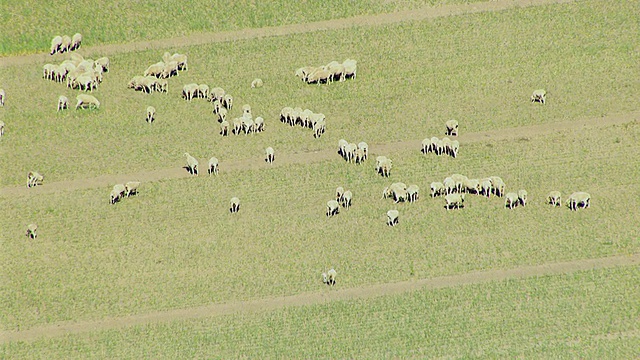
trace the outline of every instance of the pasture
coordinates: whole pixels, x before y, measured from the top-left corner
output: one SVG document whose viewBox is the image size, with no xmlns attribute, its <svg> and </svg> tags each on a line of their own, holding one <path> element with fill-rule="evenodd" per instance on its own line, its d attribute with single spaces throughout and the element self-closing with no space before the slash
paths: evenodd
<svg viewBox="0 0 640 360">
<path fill-rule="evenodd" d="M 615 4 L 597 0 L 436 18 L 426 21 L 322 31 L 193 46 L 110 54 L 111 69 L 94 95 L 103 103 L 98 111 L 54 111 L 58 94 L 74 99 L 77 92 L 42 78 L 43 62 L 7 67 L 0 72 L 0 85 L 9 95 L 0 116 L 7 126 L 0 143 L 0 230 L 2 287 L 1 330 L 7 332 L 48 326 L 59 322 L 90 321 L 208 305 L 327 291 L 319 275 L 333 266 L 338 272 L 338 288 L 351 288 L 469 272 L 638 253 L 639 192 L 640 126 L 637 120 L 639 84 L 636 1 Z M 573 354 L 577 357 L 598 357 L 602 354 L 632 355 L 638 336 L 619 339 L 593 337 L 619 331 L 637 331 L 637 266 L 556 276 L 482 284 L 364 300 L 295 307 L 256 314 L 147 325 L 25 343 L 3 343 L 0 354 L 17 358 L 33 353 L 40 357 L 138 357 L 143 354 L 196 357 L 212 353 L 222 357 L 286 357 L 290 348 L 297 357 L 502 357 Z M 421 7 L 428 1 L 402 4 L 363 1 L 338 13 L 314 8 L 301 18 L 299 5 L 287 4 L 283 11 L 292 14 L 275 22 L 274 9 L 258 12 L 262 17 L 211 27 L 186 20 L 178 27 L 147 30 L 143 25 L 124 31 L 127 19 L 109 20 L 92 31 L 119 35 L 92 38 L 97 45 L 178 36 L 205 30 L 221 31 L 357 15 Z M 478 178 L 497 175 L 506 181 L 508 191 L 528 190 L 529 205 L 505 210 L 503 198 L 468 195 L 464 209 L 446 211 L 443 198 L 429 198 L 429 184 L 456 173 Z M 188 102 L 179 97 L 183 85 L 192 82 L 220 86 L 235 97 L 230 117 L 240 116 L 242 104 L 251 104 L 254 116 L 265 117 L 265 133 L 222 137 L 209 103 L 199 99 Z M 170 79 L 168 94 L 143 94 L 126 88 L 127 81 L 161 58 L 164 51 L 186 53 L 190 69 Z M 306 85 L 293 75 L 295 68 L 349 58 L 358 59 L 358 78 L 327 85 Z M 462 142 L 458 159 L 419 152 L 422 138 L 443 135 L 445 120 L 458 119 Z M 282 124 L 278 118 L 283 106 L 299 106 L 327 115 L 327 133 L 315 140 L 311 130 Z M 544 204 L 550 190 L 561 190 L 564 199 L 575 190 L 591 192 L 592 207 L 574 212 Z M 336 152 L 340 139 L 368 142 L 372 157 L 362 165 L 346 163 Z M 108 198 L 111 187 L 100 176 L 142 181 L 139 194 L 110 206 Z M 382 197 L 382 189 L 395 181 L 420 185 L 420 201 L 396 204 Z M 354 192 L 353 207 L 327 219 L 323 212 L 338 185 Z M 0 54 L 14 54 L 48 48 L 48 40 L 36 37 L 26 43 L 9 33 L 11 46 L 0 47 Z M 395 161 L 390 178 L 374 174 L 375 155 L 386 155 Z M 25 173 L 34 170 L 45 174 L 45 186 L 24 192 Z M 186 176 L 184 151 L 200 159 L 200 177 Z M 79 54 L 96 59 L 102 56 L 88 32 Z M 549 91 L 546 105 L 529 103 L 531 91 L 542 86 Z M 206 176 L 205 165 L 211 155 L 221 159 L 219 176 Z M 385 225 L 387 209 L 400 210 L 400 224 L 394 228 Z M 39 224 L 38 237 L 28 241 L 23 233 L 30 221 Z M 232 195 L 242 199 L 241 212 L 230 215 L 228 208 Z M 263 162 L 265 147 L 274 146 L 277 158 L 271 166 Z M 157 108 L 156 123 L 143 121 L 148 104 Z M 489 130 L 503 135 L 499 141 L 475 135 Z M 248 86 L 255 77 L 263 78 L 266 86 L 254 90 Z M 66 20 L 63 30 L 83 21 L 80 16 Z M 601 117 L 603 123 L 583 128 L 582 122 Z M 540 125 L 549 126 L 544 133 L 527 130 Z M 238 13 L 254 12 L 243 2 Z M 308 338 L 296 338 L 295 332 L 304 330 Z M 337 345 L 325 347 L 330 334 Z M 53 56 L 57 63 L 69 55 Z"/>
</svg>

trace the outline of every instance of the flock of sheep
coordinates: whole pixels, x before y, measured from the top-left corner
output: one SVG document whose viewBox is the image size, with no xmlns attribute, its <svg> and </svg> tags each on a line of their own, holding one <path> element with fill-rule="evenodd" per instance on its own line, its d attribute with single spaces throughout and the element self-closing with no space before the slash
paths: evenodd
<svg viewBox="0 0 640 360">
<path fill-rule="evenodd" d="M 140 185 L 140 181 L 131 181 L 124 184 L 115 184 L 110 194 L 110 204 L 114 204 L 118 202 L 125 197 L 129 197 L 138 193 L 138 189 Z"/>
<path fill-rule="evenodd" d="M 356 145 L 355 143 L 350 143 L 344 139 L 340 139 L 338 143 L 338 153 L 342 156 L 345 161 L 353 163 L 359 164 L 366 160 L 369 154 L 368 145 L 366 142 L 361 142 Z"/>
<path fill-rule="evenodd" d="M 54 55 L 56 53 L 63 53 L 69 51 L 74 51 L 78 49 L 81 45 L 82 41 L 82 36 L 79 32 L 70 37 L 68 35 L 60 36 L 55 36 L 51 42 L 50 55 Z"/>
<path fill-rule="evenodd" d="M 290 107 L 285 107 L 281 110 L 280 117 L 281 122 L 285 123 L 291 126 L 299 125 L 305 128 L 311 128 L 315 138 L 319 138 L 326 130 L 326 116 L 322 113 L 315 113 L 307 108 L 303 110 L 299 107 L 292 108 Z"/>
<path fill-rule="evenodd" d="M 295 71 L 295 75 L 301 78 L 301 80 L 309 84 L 315 83 L 319 84 L 323 83 L 328 84 L 337 79 L 341 82 L 351 78 L 356 79 L 357 60 L 347 59 L 342 63 L 338 63 L 337 61 L 332 61 L 328 64 L 317 67 L 312 66 L 308 66 L 300 68 Z"/>
</svg>

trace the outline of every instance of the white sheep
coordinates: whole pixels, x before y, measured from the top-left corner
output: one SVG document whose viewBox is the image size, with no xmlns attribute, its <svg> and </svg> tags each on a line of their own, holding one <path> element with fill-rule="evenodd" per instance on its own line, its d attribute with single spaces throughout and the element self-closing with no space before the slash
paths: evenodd
<svg viewBox="0 0 640 360">
<path fill-rule="evenodd" d="M 307 80 L 306 80 L 308 84 L 315 83 L 320 84 L 324 82 L 324 83 L 329 84 L 331 79 L 330 78 L 331 74 L 328 70 L 320 68 L 317 69 L 312 73 L 307 76 Z"/>
<path fill-rule="evenodd" d="M 339 214 L 339 203 L 335 200 L 329 200 L 327 203 L 326 216 L 329 217 Z"/>
<path fill-rule="evenodd" d="M 504 195 L 505 188 L 506 186 L 504 182 L 501 178 L 496 176 L 491 176 L 493 177 L 490 177 L 492 183 L 492 187 L 495 195 L 501 197 Z"/>
<path fill-rule="evenodd" d="M 418 200 L 419 196 L 419 189 L 418 185 L 413 184 L 407 187 L 407 197 L 409 202 L 414 202 Z"/>
<path fill-rule="evenodd" d="M 198 163 L 197 159 L 196 159 L 188 153 L 185 152 L 184 155 L 186 157 L 187 161 L 187 169 L 191 175 L 198 175 Z"/>
<path fill-rule="evenodd" d="M 458 127 L 459 125 L 457 120 L 451 119 L 453 120 L 448 120 L 445 124 L 446 128 L 445 135 L 452 136 L 457 136 L 458 134 Z"/>
<path fill-rule="evenodd" d="M 242 120 L 239 118 L 234 118 L 233 121 L 233 130 L 232 130 L 235 135 L 240 135 L 238 134 L 242 131 L 243 125 Z"/>
<path fill-rule="evenodd" d="M 443 195 L 445 192 L 445 188 L 443 183 L 439 182 L 432 182 L 430 185 L 431 192 L 431 196 L 434 197 L 441 195 Z"/>
<path fill-rule="evenodd" d="M 37 186 L 38 185 L 42 185 L 44 176 L 38 173 L 39 172 L 30 171 L 27 176 L 27 186 L 28 188 Z"/>
<path fill-rule="evenodd" d="M 208 162 L 208 173 L 209 175 L 213 174 L 218 175 L 219 171 L 219 160 L 215 157 L 211 157 Z"/>
<path fill-rule="evenodd" d="M 30 238 L 31 239 L 35 239 L 37 236 L 37 228 L 38 228 L 36 224 L 35 224 L 32 223 L 27 226 L 26 236 Z"/>
<path fill-rule="evenodd" d="M 457 193 L 452 193 L 445 195 L 445 202 L 447 210 L 451 209 L 452 208 L 458 209 L 462 207 L 464 207 L 464 202 L 465 194 Z"/>
<path fill-rule="evenodd" d="M 397 183 L 393 183 L 389 188 L 392 195 L 395 203 L 403 202 L 408 201 L 408 189 L 405 183 L 397 182 Z"/>
<path fill-rule="evenodd" d="M 228 121 L 224 120 L 220 123 L 220 134 L 223 136 L 228 136 L 229 130 L 230 125 Z"/>
<path fill-rule="evenodd" d="M 519 190 L 517 193 L 519 204 L 523 206 L 524 208 L 526 205 L 528 195 L 526 190 Z"/>
<path fill-rule="evenodd" d="M 280 118 L 281 122 L 285 123 L 289 123 L 289 120 L 294 109 L 290 107 L 283 107 L 280 114 Z"/>
<path fill-rule="evenodd" d="M 61 36 L 55 36 L 52 40 L 51 42 L 50 55 L 52 55 L 59 51 L 62 45 L 63 40 Z"/>
<path fill-rule="evenodd" d="M 141 183 L 138 181 L 130 181 L 126 183 L 125 184 L 125 192 L 127 197 L 129 197 L 133 195 L 137 195 L 138 191 L 138 189 Z"/>
<path fill-rule="evenodd" d="M 222 101 L 226 93 L 224 89 L 220 87 L 215 87 L 210 89 L 211 98 L 210 98 L 212 102 L 216 101 L 217 100 L 222 106 Z"/>
<path fill-rule="evenodd" d="M 80 94 L 76 96 L 77 102 L 75 109 L 82 107 L 83 109 L 86 105 L 90 110 L 92 106 L 98 110 L 100 106 L 100 102 L 93 96 L 84 94 Z"/>
<path fill-rule="evenodd" d="M 558 191 L 551 191 L 548 196 L 547 199 L 547 203 L 553 205 L 554 207 L 559 206 L 561 206 L 561 193 Z"/>
<path fill-rule="evenodd" d="M 345 190 L 344 189 L 342 186 L 340 186 L 336 188 L 335 195 L 336 199 L 338 202 L 342 202 L 343 195 Z"/>
<path fill-rule="evenodd" d="M 355 79 L 356 77 L 357 64 L 357 60 L 347 59 L 343 62 L 344 70 L 344 75 L 345 79 L 347 78 L 351 78 Z"/>
<path fill-rule="evenodd" d="M 126 188 L 124 184 L 115 184 L 110 194 L 110 200 L 111 204 L 115 204 L 116 202 L 120 201 L 126 192 Z"/>
<path fill-rule="evenodd" d="M 64 95 L 60 95 L 58 99 L 57 106 L 57 111 L 63 110 L 68 108 L 69 99 L 65 96 Z"/>
<path fill-rule="evenodd" d="M 43 78 L 49 80 L 53 80 L 53 72 L 56 66 L 57 65 L 49 64 L 45 64 L 43 67 Z"/>
<path fill-rule="evenodd" d="M 364 159 L 366 160 L 368 157 L 369 152 L 368 148 L 368 144 L 365 142 L 361 142 L 357 144 L 358 148 L 358 149 L 362 149 L 362 150 L 364 154 Z"/>
<path fill-rule="evenodd" d="M 490 198 L 490 196 L 493 190 L 493 187 L 492 182 L 490 178 L 480 179 L 480 193 L 488 198 Z"/>
<path fill-rule="evenodd" d="M 518 197 L 518 193 L 510 192 L 505 194 L 505 207 L 511 209 L 518 205 L 519 201 Z"/>
<path fill-rule="evenodd" d="M 183 98 L 189 101 L 190 101 L 198 95 L 198 84 L 194 83 L 190 83 L 183 86 L 182 94 Z"/>
<path fill-rule="evenodd" d="M 62 43 L 60 47 L 59 52 L 63 53 L 69 51 L 70 51 L 71 44 L 72 40 L 68 35 L 63 35 L 62 38 Z"/>
<path fill-rule="evenodd" d="M 222 99 L 221 102 L 221 103 L 227 110 L 231 110 L 233 105 L 233 97 L 229 94 L 225 94 Z"/>
<path fill-rule="evenodd" d="M 156 110 L 153 106 L 148 106 L 146 110 L 146 120 L 148 123 L 152 123 L 155 120 Z"/>
<path fill-rule="evenodd" d="M 157 78 L 162 77 L 164 71 L 165 65 L 163 62 L 159 62 L 149 66 L 145 71 L 143 75 L 146 77 L 147 76 L 153 76 Z"/>
<path fill-rule="evenodd" d="M 78 49 L 81 45 L 82 41 L 82 35 L 79 33 L 75 33 L 72 37 L 71 45 L 70 47 L 70 51 L 74 51 Z"/>
<path fill-rule="evenodd" d="M 228 113 L 227 109 L 223 107 L 220 107 L 220 108 L 216 110 L 215 106 L 214 108 L 214 113 L 216 113 L 218 118 L 218 122 L 220 122 L 225 121 Z"/>
<path fill-rule="evenodd" d="M 314 138 L 319 138 L 326 130 L 326 123 L 324 119 L 322 119 L 313 123 L 313 126 Z"/>
<path fill-rule="evenodd" d="M 366 158 L 364 150 L 360 148 L 357 148 L 355 152 L 355 157 L 354 155 L 355 163 L 357 164 L 362 163 L 365 159 Z"/>
<path fill-rule="evenodd" d="M 543 89 L 536 89 L 538 90 L 534 90 L 531 97 L 531 102 L 539 102 L 543 104 L 545 103 L 546 97 L 546 91 Z"/>
<path fill-rule="evenodd" d="M 270 164 L 273 163 L 273 162 L 275 158 L 274 154 L 274 150 L 272 147 L 268 147 L 265 149 L 266 157 L 265 161 Z"/>
<path fill-rule="evenodd" d="M 260 132 L 264 131 L 264 120 L 262 117 L 258 116 L 254 121 L 254 131 L 256 132 Z"/>
<path fill-rule="evenodd" d="M 199 84 L 198 86 L 198 90 L 197 97 L 209 100 L 210 98 L 210 89 L 208 85 L 204 84 Z"/>
<path fill-rule="evenodd" d="M 421 145 L 421 151 L 423 154 L 427 154 L 430 151 L 431 147 L 431 140 L 430 138 L 426 138 L 422 140 Z"/>
<path fill-rule="evenodd" d="M 298 68 L 295 72 L 295 76 L 300 77 L 302 81 L 307 81 L 307 77 L 313 72 L 317 69 L 316 67 L 308 66 L 300 68 Z"/>
<path fill-rule="evenodd" d="M 231 213 L 235 213 L 239 211 L 240 205 L 240 201 L 238 197 L 232 197 L 230 201 L 230 211 Z"/>
<path fill-rule="evenodd" d="M 590 194 L 585 192 L 574 192 L 568 197 L 566 201 L 567 205 L 571 210 L 576 211 L 579 207 L 588 208 L 590 207 Z"/>
<path fill-rule="evenodd" d="M 263 86 L 263 81 L 259 78 L 255 78 L 251 83 L 251 88 L 259 88 Z"/>
<path fill-rule="evenodd" d="M 110 62 L 108 57 L 101 57 L 94 61 L 94 63 L 101 66 L 104 72 L 109 72 L 109 70 Z"/>
<path fill-rule="evenodd" d="M 398 224 L 399 222 L 399 211 L 394 209 L 387 211 L 387 225 L 392 227 Z"/>
<path fill-rule="evenodd" d="M 353 195 L 351 191 L 350 190 L 346 190 L 343 194 L 342 196 L 341 203 L 344 208 L 348 209 L 351 205 Z"/>
<path fill-rule="evenodd" d="M 337 271 L 332 268 L 326 273 L 324 273 L 322 274 L 323 278 L 323 283 L 324 283 L 331 286 L 335 285 L 336 281 Z"/>
<path fill-rule="evenodd" d="M 454 158 L 456 158 L 459 150 L 459 147 L 460 145 L 458 140 L 452 140 L 450 146 L 450 155 Z"/>
<path fill-rule="evenodd" d="M 466 180 L 463 185 L 464 187 L 464 191 L 468 193 L 479 194 L 480 192 L 480 183 L 478 179 L 466 179 Z"/>
<path fill-rule="evenodd" d="M 456 190 L 456 183 L 452 177 L 446 177 L 443 182 L 445 192 L 444 190 L 444 192 L 446 195 L 454 193 Z"/>
<path fill-rule="evenodd" d="M 243 117 L 242 119 L 243 127 L 245 135 L 254 132 L 254 122 L 251 118 Z"/>
<path fill-rule="evenodd" d="M 162 74 L 162 78 L 169 78 L 175 75 L 175 76 L 179 76 L 179 67 L 177 62 L 175 61 L 164 62 L 164 66 Z"/>
</svg>

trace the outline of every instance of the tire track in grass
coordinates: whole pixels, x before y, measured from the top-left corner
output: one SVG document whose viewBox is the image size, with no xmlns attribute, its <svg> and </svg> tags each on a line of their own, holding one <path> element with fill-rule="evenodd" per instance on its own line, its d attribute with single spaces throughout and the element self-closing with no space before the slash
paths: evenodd
<svg viewBox="0 0 640 360">
<path fill-rule="evenodd" d="M 480 142 L 491 142 L 549 135 L 559 132 L 595 128 L 599 128 L 640 121 L 640 111 L 625 114 L 574 120 L 556 123 L 534 125 L 470 133 L 463 133 L 457 137 L 461 145 Z M 105 187 L 134 180 L 144 182 L 150 182 L 169 179 L 185 178 L 190 176 L 186 170 L 179 167 L 152 170 L 131 174 L 102 175 L 97 177 L 49 183 L 45 182 L 42 186 L 28 189 L 25 185 L 0 188 L 0 196 L 12 197 L 33 194 L 45 194 L 63 191 L 69 191 Z M 277 160 L 272 164 L 266 163 L 263 157 L 226 161 L 221 160 L 219 165 L 223 172 L 263 169 L 287 165 L 313 163 L 338 159 L 337 148 L 337 143 L 336 148 L 300 153 L 279 154 Z M 382 144 L 369 144 L 371 156 L 381 155 L 387 155 L 391 153 L 412 150 L 420 151 L 422 139 Z"/>
<path fill-rule="evenodd" d="M 155 40 L 121 44 L 109 44 L 90 47 L 82 47 L 80 51 L 84 54 L 100 54 L 100 56 L 109 56 L 114 54 L 157 49 L 180 48 L 215 43 L 279 36 L 285 36 L 295 34 L 369 26 L 378 26 L 410 21 L 421 21 L 435 18 L 485 12 L 490 12 L 544 5 L 571 3 L 576 0 L 496 0 L 467 4 L 454 4 L 373 15 L 365 15 L 307 23 L 258 28 L 251 28 L 239 30 L 210 33 L 199 33 L 186 36 Z M 0 58 L 0 68 L 31 63 L 44 63 L 49 62 L 53 59 L 62 61 L 68 55 L 49 55 L 47 48 L 41 53 Z"/>
<path fill-rule="evenodd" d="M 522 266 L 509 269 L 478 271 L 462 274 L 437 277 L 433 278 L 381 284 L 344 289 L 326 289 L 320 292 L 306 293 L 288 296 L 215 304 L 198 307 L 171 310 L 91 321 L 71 322 L 60 322 L 21 331 L 0 331 L 0 343 L 33 341 L 42 338 L 53 338 L 62 336 L 151 324 L 192 319 L 207 318 L 243 313 L 252 313 L 277 310 L 285 307 L 324 304 L 334 301 L 348 301 L 365 299 L 382 296 L 396 295 L 414 291 L 446 288 L 499 281 L 530 278 L 531 277 L 567 274 L 575 272 L 626 266 L 640 266 L 640 254 L 624 255 L 593 259 L 585 259 L 537 265 Z M 630 336 L 637 336 L 637 332 L 630 332 Z M 605 335 L 603 339 L 610 338 Z"/>
</svg>

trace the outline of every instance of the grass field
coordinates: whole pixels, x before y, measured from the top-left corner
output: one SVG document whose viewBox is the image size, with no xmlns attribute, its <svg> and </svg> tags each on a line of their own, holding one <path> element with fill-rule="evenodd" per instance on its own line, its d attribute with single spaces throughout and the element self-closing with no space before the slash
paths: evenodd
<svg viewBox="0 0 640 360">
<path fill-rule="evenodd" d="M 587 271 L 578 273 L 426 291 L 418 291 L 402 295 L 354 301 L 339 301 L 321 305 L 287 308 L 270 312 L 157 324 L 71 336 L 60 339 L 5 345 L 2 350 L 9 358 L 23 358 L 38 354 L 39 358 L 341 358 L 533 358 L 541 356 L 547 358 L 605 358 L 628 359 L 637 357 L 640 346 L 640 335 L 637 321 L 640 316 L 640 292 L 637 286 L 640 274 L 634 266 L 614 269 Z"/>
<path fill-rule="evenodd" d="M 7 129 L 0 142 L 0 187 L 24 186 L 26 172 L 34 169 L 45 175 L 45 184 L 60 191 L 0 197 L 0 273 L 5 274 L 0 282 L 0 331 L 18 331 L 63 321 L 86 321 L 204 305 L 326 291 L 319 274 L 334 266 L 339 271 L 339 289 L 486 270 L 635 253 L 640 251 L 638 228 L 640 200 L 640 123 L 631 117 L 622 125 L 581 128 L 581 119 L 638 112 L 639 68 L 637 1 L 617 2 L 593 0 L 370 27 L 360 27 L 171 49 L 188 54 L 190 69 L 169 80 L 170 93 L 146 95 L 125 88 L 129 79 L 160 59 L 165 49 L 110 55 L 112 69 L 95 94 L 104 105 L 97 111 L 53 111 L 59 94 L 75 99 L 75 92 L 41 78 L 42 63 L 13 66 L 0 71 L 0 85 L 9 95 L 0 116 Z M 291 308 L 270 312 L 136 327 L 25 343 L 3 343 L 1 357 L 17 358 L 156 357 L 286 357 L 294 353 L 303 358 L 330 357 L 532 357 L 631 358 L 638 346 L 637 266 L 430 291 L 366 300 Z M 339 13 L 314 3 L 303 16 L 274 17 L 274 8 L 253 19 L 239 18 L 212 28 L 197 22 L 212 10 L 190 7 L 198 16 L 176 28 L 122 27 L 129 20 L 115 11 L 90 30 L 110 36 L 95 36 L 87 45 L 177 36 L 189 33 L 315 21 L 319 14 L 326 18 L 415 8 L 431 2 L 371 2 L 352 3 Z M 528 190 L 529 206 L 505 210 L 503 199 L 469 195 L 463 210 L 446 212 L 443 199 L 429 199 L 429 184 L 455 173 L 475 178 L 497 175 L 505 180 L 508 191 Z M 179 99 L 182 85 L 191 82 L 223 87 L 236 98 L 230 117 L 238 116 L 244 102 L 267 121 L 265 133 L 221 138 L 209 103 Z M 88 179 L 105 174 L 130 174 L 132 181 L 143 172 L 185 166 L 184 151 L 200 158 L 202 176 L 143 182 L 139 195 L 112 206 L 108 202 L 110 186 L 83 186 Z M 494 130 L 515 134 L 510 141 L 476 140 L 463 144 L 456 160 L 391 145 L 397 142 L 443 135 L 445 120 L 458 119 L 463 134 Z M 372 159 L 361 165 L 347 164 L 337 155 L 327 160 L 314 160 L 314 151 L 336 150 L 338 139 L 368 142 L 375 158 L 383 147 L 395 165 L 388 180 L 374 174 Z M 292 75 L 297 67 L 349 58 L 358 59 L 358 79 L 324 86 L 307 86 Z M 291 128 L 276 120 L 283 106 L 299 106 L 327 114 L 327 133 L 315 140 L 309 129 Z M 592 207 L 576 212 L 543 204 L 550 190 L 560 190 L 565 198 L 574 191 L 590 191 Z M 29 52 L 48 44 L 48 30 L 43 26 L 44 39 L 19 40 L 18 30 L 0 35 L 0 55 Z M 415 204 L 396 204 L 380 197 L 383 188 L 396 181 L 420 185 L 421 199 Z M 353 207 L 328 220 L 323 214 L 338 185 L 354 191 Z M 226 170 L 224 163 L 261 157 L 266 146 L 276 148 L 276 162 L 272 168 Z M 522 129 L 530 125 L 553 125 L 575 120 L 575 128 L 537 136 Z M 203 170 L 209 156 L 217 156 L 223 165 L 219 176 L 209 178 Z M 549 91 L 547 105 L 529 103 L 530 91 L 541 86 Z M 400 227 L 387 228 L 385 212 L 393 207 L 401 211 Z M 306 153 L 304 163 L 278 164 L 279 155 Z M 158 108 L 157 120 L 152 126 L 143 121 L 147 104 Z M 39 225 L 39 238 L 27 241 L 23 232 L 31 221 Z M 239 195 L 243 206 L 237 215 L 228 214 L 228 200 Z M 618 339 L 602 336 L 619 331 L 635 331 L 637 335 Z M 86 16 L 80 13 L 64 20 L 71 29 Z M 301 5 L 285 4 L 282 12 L 298 15 Z M 248 88 L 255 76 L 266 81 L 263 89 Z M 249 12 L 253 4 L 240 2 L 234 15 Z M 102 55 L 87 46 L 79 52 L 94 59 Z M 33 17 L 44 22 L 44 15 L 32 10 Z M 20 5 L 11 11 L 26 14 Z"/>
</svg>

